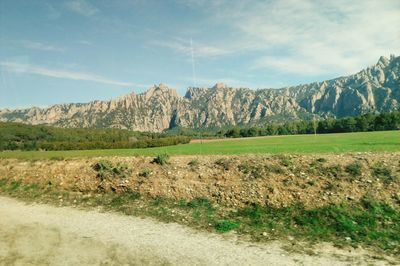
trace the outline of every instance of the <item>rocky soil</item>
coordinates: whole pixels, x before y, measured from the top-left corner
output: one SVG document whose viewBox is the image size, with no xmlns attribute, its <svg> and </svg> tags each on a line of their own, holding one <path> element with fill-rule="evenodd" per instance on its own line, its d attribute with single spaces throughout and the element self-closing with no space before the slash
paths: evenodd
<svg viewBox="0 0 400 266">
<path fill-rule="evenodd" d="M 90 194 L 92 192 L 111 192 L 122 193 L 128 191 L 138 192 L 145 197 L 164 197 L 176 199 L 191 199 L 204 196 L 213 202 L 238 207 L 253 203 L 267 204 L 278 207 L 300 202 L 310 207 L 346 201 L 355 201 L 367 195 L 390 203 L 398 208 L 400 200 L 400 153 L 355 153 L 357 154 L 293 155 L 288 156 L 270 155 L 223 156 L 178 156 L 170 158 L 167 165 L 152 163 L 153 157 L 116 157 L 81 159 L 28 161 L 13 159 L 0 159 L 0 178 L 7 178 L 25 183 L 34 183 L 45 187 L 50 185 L 58 190 L 74 191 L 78 195 Z M 93 169 L 93 165 L 102 160 L 108 160 L 114 165 L 122 165 L 127 167 L 122 174 L 100 177 L 99 173 Z"/>
</svg>

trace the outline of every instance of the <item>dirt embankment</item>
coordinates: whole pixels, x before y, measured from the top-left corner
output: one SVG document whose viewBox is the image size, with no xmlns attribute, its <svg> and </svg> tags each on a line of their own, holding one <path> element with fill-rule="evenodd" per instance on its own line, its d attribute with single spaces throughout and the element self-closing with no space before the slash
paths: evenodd
<svg viewBox="0 0 400 266">
<path fill-rule="evenodd" d="M 151 162 L 154 158 L 146 157 L 117 157 L 82 159 L 30 161 L 24 161 L 13 159 L 0 159 L 0 178 L 7 178 L 25 183 L 35 183 L 43 186 L 50 185 L 58 189 L 86 193 L 106 191 L 124 192 L 131 191 L 139 192 L 142 196 L 153 197 L 159 196 L 177 199 L 191 199 L 197 197 L 205 197 L 215 202 L 230 206 L 243 206 L 249 203 L 267 204 L 280 207 L 299 202 L 311 207 L 340 202 L 356 200 L 368 195 L 380 200 L 391 202 L 397 206 L 400 199 L 400 153 L 356 153 L 358 154 L 304 155 L 278 156 L 270 155 L 222 156 L 178 156 L 170 158 L 168 164 L 162 166 Z M 128 167 L 124 175 L 108 177 L 102 180 L 92 166 L 97 162 L 106 159 L 115 165 L 122 164 Z"/>
</svg>

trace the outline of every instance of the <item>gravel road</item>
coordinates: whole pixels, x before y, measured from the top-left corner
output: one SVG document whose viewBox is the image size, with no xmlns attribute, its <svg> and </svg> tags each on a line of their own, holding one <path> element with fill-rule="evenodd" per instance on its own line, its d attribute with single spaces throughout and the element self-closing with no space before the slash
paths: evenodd
<svg viewBox="0 0 400 266">
<path fill-rule="evenodd" d="M 177 224 L 165 224 L 149 219 L 145 219 L 95 211 L 89 211 L 66 207 L 57 207 L 39 204 L 27 204 L 10 198 L 0 197 L 0 265 L 180 265 L 364 265 L 368 264 L 379 265 L 386 265 L 385 261 L 372 259 L 365 251 L 358 249 L 352 252 L 337 249 L 328 245 L 324 245 L 315 250 L 316 255 L 311 255 L 286 252 L 280 243 L 275 242 L 259 245 L 238 241 L 233 235 L 224 236 L 202 232 L 198 232 Z"/>
</svg>

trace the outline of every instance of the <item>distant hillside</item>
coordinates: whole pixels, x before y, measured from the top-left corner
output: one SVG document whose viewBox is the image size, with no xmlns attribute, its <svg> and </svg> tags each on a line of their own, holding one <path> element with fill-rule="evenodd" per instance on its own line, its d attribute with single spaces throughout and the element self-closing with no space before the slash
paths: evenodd
<svg viewBox="0 0 400 266">
<path fill-rule="evenodd" d="M 337 78 L 332 80 L 278 89 L 269 89 L 253 90 L 246 88 L 237 89 L 228 87 L 220 83 L 211 88 L 189 88 L 184 96 L 178 95 L 176 91 L 162 84 L 153 87 L 141 94 L 132 93 L 107 101 L 95 101 L 88 103 L 54 105 L 48 108 L 32 108 L 17 110 L 0 110 L 0 121 L 9 121 L 33 124 L 48 124 L 60 127 L 83 127 L 118 128 L 142 131 L 158 132 L 176 127 L 199 128 L 206 128 L 236 125 L 260 125 L 269 122 L 278 122 L 300 119 L 310 119 L 315 115 L 319 117 L 339 117 L 353 116 L 369 112 L 386 112 L 400 109 L 400 57 L 391 56 L 389 59 L 382 56 L 375 65 L 350 76 Z"/>
</svg>

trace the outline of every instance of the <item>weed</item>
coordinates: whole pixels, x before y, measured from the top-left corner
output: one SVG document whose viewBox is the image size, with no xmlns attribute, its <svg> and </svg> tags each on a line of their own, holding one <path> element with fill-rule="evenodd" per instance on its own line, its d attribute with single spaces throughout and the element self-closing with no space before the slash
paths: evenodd
<svg viewBox="0 0 400 266">
<path fill-rule="evenodd" d="M 187 205 L 187 201 L 184 199 L 180 199 L 177 204 L 180 208 L 186 207 Z"/>
<path fill-rule="evenodd" d="M 215 163 L 216 165 L 220 166 L 225 170 L 229 170 L 231 165 L 231 162 L 227 159 L 221 158 L 215 161 Z"/>
<path fill-rule="evenodd" d="M 348 164 L 345 168 L 345 172 L 346 172 L 352 176 L 354 177 L 362 175 L 361 174 L 361 164 L 357 162 L 352 162 L 354 163 Z"/>
<path fill-rule="evenodd" d="M 12 181 L 10 184 L 9 190 L 11 191 L 15 191 L 16 190 L 20 187 L 21 183 L 18 181 Z"/>
<path fill-rule="evenodd" d="M 225 232 L 230 231 L 239 227 L 240 226 L 240 222 L 236 221 L 228 220 L 221 220 L 217 222 L 216 223 L 214 226 L 217 231 L 221 232 Z"/>
<path fill-rule="evenodd" d="M 110 203 L 110 206 L 113 207 L 118 207 L 124 204 L 125 202 L 123 197 L 121 196 L 115 196 L 117 197 L 113 197 Z"/>
<path fill-rule="evenodd" d="M 39 185 L 34 183 L 32 184 L 27 185 L 24 187 L 24 191 L 34 191 L 39 189 Z"/>
<path fill-rule="evenodd" d="M 283 158 L 281 161 L 281 165 L 282 165 L 286 167 L 288 167 L 292 165 L 292 161 L 288 158 Z"/>
<path fill-rule="evenodd" d="M 49 160 L 54 161 L 63 161 L 65 158 L 61 156 L 53 156 L 49 158 Z"/>
<path fill-rule="evenodd" d="M 198 197 L 193 199 L 187 203 L 187 206 L 191 208 L 203 207 L 212 208 L 212 204 L 211 203 L 207 198 Z"/>
<path fill-rule="evenodd" d="M 321 158 L 323 157 L 316 159 L 316 161 L 320 163 L 324 163 L 328 161 L 327 160 L 326 158 Z"/>
<path fill-rule="evenodd" d="M 330 175 L 337 178 L 338 177 L 339 177 L 342 172 L 342 166 L 338 165 L 334 165 L 330 166 L 322 168 L 322 171 L 329 175 Z"/>
<path fill-rule="evenodd" d="M 373 174 L 374 176 L 383 180 L 385 184 L 389 184 L 394 181 L 395 181 L 395 177 L 393 176 L 392 175 L 391 170 L 386 166 L 380 163 L 376 163 L 372 168 Z"/>
<path fill-rule="evenodd" d="M 199 161 L 195 159 L 193 160 L 192 160 L 187 164 L 193 169 L 194 169 L 198 167 L 199 163 Z"/>
<path fill-rule="evenodd" d="M 168 164 L 169 156 L 168 154 L 164 153 L 162 154 L 160 154 L 155 157 L 152 162 L 153 163 L 161 165 L 165 165 Z"/>
<path fill-rule="evenodd" d="M 269 172 L 275 173 L 278 174 L 284 174 L 285 172 L 285 171 L 282 167 L 278 165 L 269 164 L 265 166 L 265 169 Z"/>
<path fill-rule="evenodd" d="M 139 192 L 133 191 L 129 191 L 131 192 L 126 192 L 124 195 L 128 198 L 126 199 L 132 200 L 136 200 L 141 198 L 141 196 Z"/>
<path fill-rule="evenodd" d="M 264 175 L 264 170 L 261 166 L 252 164 L 250 162 L 246 161 L 239 165 L 238 166 L 238 170 L 244 173 L 245 174 L 247 174 L 252 177 L 257 179 L 258 178 L 262 178 Z"/>
<path fill-rule="evenodd" d="M 163 202 L 164 204 L 166 200 L 163 197 L 157 196 L 153 198 L 150 202 L 151 204 L 155 206 L 159 206 L 163 204 Z"/>
<path fill-rule="evenodd" d="M 102 180 L 109 178 L 115 177 L 119 177 L 126 178 L 130 171 L 129 167 L 125 164 L 120 164 L 120 163 L 115 166 L 110 161 L 106 160 L 102 160 L 92 165 L 92 167 L 97 173 L 97 177 L 101 179 Z"/>
<path fill-rule="evenodd" d="M 142 177 L 149 177 L 151 174 L 152 173 L 150 169 L 146 168 L 144 169 L 139 172 L 139 176 Z"/>
</svg>

